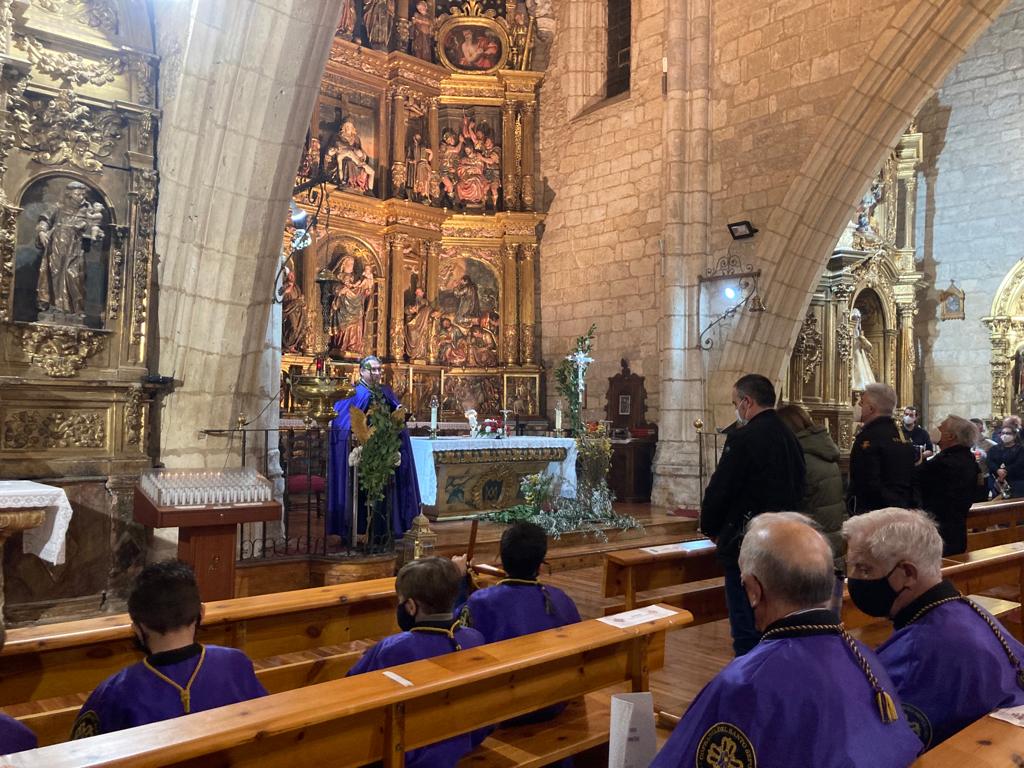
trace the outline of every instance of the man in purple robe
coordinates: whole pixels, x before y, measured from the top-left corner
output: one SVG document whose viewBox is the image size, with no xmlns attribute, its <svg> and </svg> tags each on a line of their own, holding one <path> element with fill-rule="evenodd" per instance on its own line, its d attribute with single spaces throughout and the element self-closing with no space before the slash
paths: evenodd
<svg viewBox="0 0 1024 768">
<path fill-rule="evenodd" d="M 72 740 L 173 718 L 263 696 L 267 693 L 255 676 L 252 663 L 243 652 L 235 649 L 197 643 L 194 638 L 203 613 L 195 577 L 190 567 L 181 561 L 170 560 L 146 566 L 136 579 L 127 603 L 137 644 L 147 654 L 144 660 L 113 675 L 97 687 L 80 710 L 71 733 Z"/>
<path fill-rule="evenodd" d="M 485 641 L 478 631 L 460 626 L 451 611 L 459 589 L 459 574 L 455 565 L 447 558 L 429 557 L 406 563 L 396 577 L 397 606 L 396 615 L 401 632 L 383 639 L 370 648 L 348 673 L 349 676 L 373 671 L 483 645 Z M 480 731 L 468 733 L 431 745 L 411 750 L 406 753 L 406 767 L 411 768 L 452 768 L 487 734 Z"/>
<path fill-rule="evenodd" d="M 401 404 L 392 389 L 381 384 L 382 365 L 376 356 L 368 356 L 360 362 L 360 380 L 352 397 L 337 402 L 334 406 L 337 415 L 331 424 L 329 443 L 329 468 L 327 533 L 337 535 L 351 543 L 350 528 L 353 501 L 348 460 L 351 447 L 351 428 L 350 407 L 354 406 L 365 412 L 369 409 L 375 390 L 393 412 Z M 396 538 L 410 528 L 412 519 L 420 512 L 420 493 L 408 431 L 404 429 L 400 433 L 400 448 L 401 462 L 394 475 L 394 482 L 388 485 L 386 503 L 391 513 L 391 534 Z M 366 502 L 364 494 L 358 492 L 358 535 L 366 532 Z M 434 471 L 431 466 L 424 471 Z"/>
<path fill-rule="evenodd" d="M 867 615 L 891 618 L 895 632 L 877 651 L 878 657 L 898 689 L 907 718 L 928 750 L 994 709 L 1024 705 L 1024 647 L 992 615 L 966 597 L 940 575 L 943 543 L 935 522 L 922 511 L 887 508 L 849 519 L 843 529 L 848 541 L 847 567 L 850 598 Z"/>
<path fill-rule="evenodd" d="M 749 524 L 738 555 L 742 584 L 762 636 L 752 651 L 735 659 L 699 693 L 653 762 L 652 767 L 741 768 L 791 766 L 822 768 L 908 768 L 922 747 L 900 710 L 893 685 L 872 653 L 846 633 L 834 613 L 825 608 L 834 586 L 833 557 L 829 543 L 802 514 L 781 512 L 755 517 Z"/>
<path fill-rule="evenodd" d="M 18 721 L 6 714 L 0 712 L 0 755 L 12 754 L 18 752 L 37 748 L 37 739 L 33 731 Z M 0 623 L 0 651 L 5 644 L 6 634 L 4 627 Z"/>
<path fill-rule="evenodd" d="M 516 522 L 505 530 L 500 541 L 501 562 L 507 576 L 493 586 L 474 592 L 457 612 L 463 625 L 478 630 L 489 643 L 555 628 L 581 621 L 575 602 L 563 591 L 555 587 L 541 584 L 537 579 L 547 551 L 547 535 L 539 525 L 527 522 Z M 552 706 L 502 724 L 512 725 L 549 720 L 565 709 L 565 703 Z"/>
</svg>

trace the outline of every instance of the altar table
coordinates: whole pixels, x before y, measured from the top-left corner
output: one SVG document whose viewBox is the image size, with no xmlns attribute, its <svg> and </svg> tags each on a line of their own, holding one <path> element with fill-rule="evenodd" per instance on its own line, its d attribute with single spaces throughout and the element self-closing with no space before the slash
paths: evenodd
<svg viewBox="0 0 1024 768">
<path fill-rule="evenodd" d="M 472 515 L 507 508 L 523 502 L 519 488 L 523 477 L 541 472 L 555 477 L 561 497 L 574 498 L 576 493 L 576 468 L 577 450 L 575 440 L 568 438 L 523 436 L 502 438 L 439 437 L 433 440 L 427 437 L 412 437 L 411 441 L 422 503 L 426 514 L 432 519 Z"/>
<path fill-rule="evenodd" d="M 72 508 L 64 489 L 27 480 L 0 480 L 0 533 L 9 528 L 11 533 L 23 530 L 23 552 L 33 554 L 54 565 L 63 564 L 65 559 L 65 537 L 72 515 Z M 15 519 L 22 515 L 24 520 Z"/>
</svg>

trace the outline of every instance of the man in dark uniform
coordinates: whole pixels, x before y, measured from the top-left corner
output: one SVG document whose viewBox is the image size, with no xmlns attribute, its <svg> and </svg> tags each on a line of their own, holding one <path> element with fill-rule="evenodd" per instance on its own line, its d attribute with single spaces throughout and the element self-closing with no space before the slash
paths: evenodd
<svg viewBox="0 0 1024 768">
<path fill-rule="evenodd" d="M 891 618 L 895 632 L 877 650 L 878 657 L 895 686 L 911 726 L 928 750 L 996 708 L 1018 707 L 1024 703 L 1024 647 L 992 615 L 966 597 L 941 576 L 942 541 L 934 523 L 922 511 L 884 508 L 846 521 L 843 529 L 848 541 L 849 594 L 855 605 L 868 615 Z"/>
<path fill-rule="evenodd" d="M 917 407 L 913 405 L 908 405 L 903 410 L 901 429 L 904 436 L 918 451 L 925 458 L 932 455 L 934 451 L 934 446 L 928 431 L 919 424 L 919 415 Z"/>
<path fill-rule="evenodd" d="M 700 530 L 717 544 L 718 556 L 725 570 L 726 595 L 735 655 L 740 656 L 752 649 L 759 639 L 752 612 L 741 585 L 737 560 L 745 526 L 755 516 L 763 512 L 800 509 L 805 488 L 805 463 L 801 447 L 793 434 L 778 417 L 774 409 L 776 398 L 774 387 L 766 377 L 748 373 L 735 383 L 732 394 L 738 422 L 743 426 L 729 433 L 718 466 L 711 477 L 702 502 L 700 517 Z"/>
<path fill-rule="evenodd" d="M 940 452 L 917 467 L 917 478 L 922 508 L 936 520 L 943 543 L 942 556 L 964 553 L 967 548 L 967 533 L 966 518 L 973 503 L 987 499 L 987 486 L 972 449 L 977 438 L 977 428 L 967 419 L 950 415 L 938 427 Z"/>
<path fill-rule="evenodd" d="M 750 653 L 733 661 L 699 692 L 650 768 L 755 768 L 759 766 L 794 768 L 907 768 L 922 748 L 900 708 L 894 687 L 875 655 L 847 633 L 834 613 L 822 607 L 829 597 L 834 582 L 832 550 L 803 514 L 780 512 L 752 520 L 739 557 L 746 594 L 765 635 Z"/>
<path fill-rule="evenodd" d="M 854 515 L 886 507 L 917 507 L 917 501 L 914 486 L 914 467 L 918 458 L 916 449 L 904 436 L 901 428 L 892 417 L 897 397 L 892 387 L 881 383 L 867 384 L 861 402 L 863 427 L 855 437 L 850 456 L 850 480 L 847 501 L 850 514 Z"/>
</svg>

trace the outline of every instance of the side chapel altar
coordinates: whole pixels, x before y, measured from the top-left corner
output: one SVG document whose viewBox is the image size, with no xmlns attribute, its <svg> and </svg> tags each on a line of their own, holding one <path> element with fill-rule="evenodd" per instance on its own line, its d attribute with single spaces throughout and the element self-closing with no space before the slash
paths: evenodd
<svg viewBox="0 0 1024 768">
<path fill-rule="evenodd" d="M 477 514 L 507 508 L 521 502 L 520 483 L 526 475 L 544 473 L 556 478 L 562 498 L 575 498 L 577 446 L 575 439 L 552 437 L 510 437 L 501 439 L 462 437 L 436 438 L 414 437 L 411 441 L 424 511 L 432 520 Z"/>
</svg>

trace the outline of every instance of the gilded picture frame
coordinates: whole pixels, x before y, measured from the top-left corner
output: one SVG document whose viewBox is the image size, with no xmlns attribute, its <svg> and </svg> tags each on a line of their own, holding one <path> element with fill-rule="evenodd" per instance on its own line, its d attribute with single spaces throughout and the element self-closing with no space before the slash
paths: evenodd
<svg viewBox="0 0 1024 768">
<path fill-rule="evenodd" d="M 454 71 L 475 74 L 490 74 L 504 68 L 510 52 L 510 42 L 506 29 L 495 20 L 487 17 L 469 17 L 459 15 L 447 19 L 436 32 L 436 45 L 438 61 L 447 68 Z"/>
</svg>

